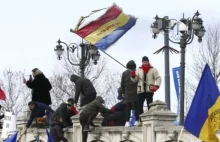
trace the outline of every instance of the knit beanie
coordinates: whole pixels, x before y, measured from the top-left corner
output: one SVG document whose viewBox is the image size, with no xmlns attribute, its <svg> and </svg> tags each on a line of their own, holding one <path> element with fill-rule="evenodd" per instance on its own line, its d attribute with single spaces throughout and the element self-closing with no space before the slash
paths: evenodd
<svg viewBox="0 0 220 142">
<path fill-rule="evenodd" d="M 149 63 L 149 58 L 145 56 L 142 58 L 142 63 L 144 61 L 148 61 Z"/>
</svg>

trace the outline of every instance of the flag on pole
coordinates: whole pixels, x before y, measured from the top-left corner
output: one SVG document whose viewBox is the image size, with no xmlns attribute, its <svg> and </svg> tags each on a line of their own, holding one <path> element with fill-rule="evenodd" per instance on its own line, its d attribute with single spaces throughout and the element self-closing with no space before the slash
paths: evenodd
<svg viewBox="0 0 220 142">
<path fill-rule="evenodd" d="M 3 90 L 0 88 L 0 100 L 2 100 L 6 101 L 6 96 Z"/>
<path fill-rule="evenodd" d="M 38 135 L 36 139 L 36 142 L 40 142 L 40 136 Z"/>
<path fill-rule="evenodd" d="M 48 142 L 54 142 L 50 134 L 46 128 L 46 132 L 48 137 Z"/>
<path fill-rule="evenodd" d="M 74 32 L 85 40 L 89 42 L 96 47 L 101 50 L 104 50 L 114 43 L 124 35 L 127 31 L 133 27 L 136 23 L 137 18 L 134 17 L 130 15 L 124 14 L 122 10 L 115 4 L 109 8 L 106 12 L 106 13 L 96 20 L 91 22 L 87 25 L 78 29 L 75 31 Z"/>
<path fill-rule="evenodd" d="M 9 138 L 4 141 L 5 142 L 17 142 L 17 133 L 19 132 L 17 132 Z"/>
<path fill-rule="evenodd" d="M 210 67 L 209 67 L 207 63 L 203 72 L 198 86 L 189 111 L 185 120 L 184 128 L 189 132 L 193 134 L 193 135 L 206 142 L 219 142 L 218 138 L 216 136 L 216 132 L 220 127 L 220 100 L 219 91 L 215 81 L 212 75 Z"/>
<path fill-rule="evenodd" d="M 177 115 L 178 115 L 174 123 L 175 125 L 179 125 L 180 115 L 180 75 L 181 71 L 180 67 L 176 67 L 172 69 L 173 73 L 173 76 L 174 84 L 176 92 L 177 100 Z"/>
<path fill-rule="evenodd" d="M 130 126 L 134 126 L 136 121 L 135 114 L 135 110 L 132 110 L 132 113 L 130 122 Z"/>
</svg>

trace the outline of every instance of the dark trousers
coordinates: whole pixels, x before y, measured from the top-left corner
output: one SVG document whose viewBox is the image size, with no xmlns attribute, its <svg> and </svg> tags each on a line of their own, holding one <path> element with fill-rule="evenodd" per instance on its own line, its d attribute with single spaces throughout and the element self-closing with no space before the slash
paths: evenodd
<svg viewBox="0 0 220 142">
<path fill-rule="evenodd" d="M 125 124 L 125 111 L 120 111 L 118 112 L 110 113 L 103 115 L 104 118 L 102 122 L 102 126 L 110 126 L 109 124 L 110 122 L 114 122 L 114 126 L 124 126 Z"/>
<path fill-rule="evenodd" d="M 85 126 L 89 126 L 89 125 L 94 123 L 92 122 L 94 118 L 95 118 L 97 114 L 88 115 L 86 114 L 80 114 L 80 118 L 78 119 L 80 119 L 80 123 L 82 127 L 82 142 L 87 142 L 88 132 L 83 132 L 83 131 L 85 127 Z"/>
<path fill-rule="evenodd" d="M 153 95 L 154 93 L 149 92 L 146 92 L 138 94 L 139 98 L 139 112 L 140 116 L 144 111 L 143 109 L 145 99 L 147 102 L 148 111 L 150 109 L 150 105 L 149 104 L 153 102 Z"/>
<path fill-rule="evenodd" d="M 131 103 L 126 103 L 126 121 L 129 121 L 130 119 L 131 110 L 134 110 L 135 112 L 135 119 L 138 120 L 139 120 L 139 109 L 138 102 L 133 102 Z"/>
<path fill-rule="evenodd" d="M 81 107 L 93 101 L 93 99 L 94 101 L 96 97 L 96 93 L 92 93 L 86 96 L 83 96 L 80 103 L 80 107 Z"/>
</svg>

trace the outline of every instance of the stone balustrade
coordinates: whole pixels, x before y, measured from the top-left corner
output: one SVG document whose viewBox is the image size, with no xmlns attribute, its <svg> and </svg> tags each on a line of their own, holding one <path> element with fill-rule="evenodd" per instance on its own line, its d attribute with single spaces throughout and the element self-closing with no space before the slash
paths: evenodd
<svg viewBox="0 0 220 142">
<path fill-rule="evenodd" d="M 181 130 L 183 126 L 174 126 L 174 122 L 177 116 L 177 115 L 169 110 L 164 102 L 157 100 L 151 104 L 151 109 L 143 114 L 141 116 L 143 123 L 142 127 L 127 127 L 129 128 L 122 127 L 97 127 L 93 128 L 88 137 L 88 142 L 177 142 L 178 137 Z M 81 134 L 82 130 L 79 121 L 79 115 L 77 115 L 72 118 L 73 124 L 73 128 L 68 128 L 65 132 L 65 137 L 68 138 L 69 142 L 81 142 Z M 46 129 L 29 128 L 26 135 L 22 136 L 21 142 L 28 142 L 35 141 L 38 134 L 40 135 L 40 140 L 43 142 L 47 142 Z M 201 141 L 186 131 L 184 130 L 180 139 L 183 142 L 201 142 Z M 17 120 L 17 128 L 19 131 L 18 138 L 24 130 L 28 117 L 24 117 L 20 120 Z M 101 125 L 102 117 L 98 115 L 94 121 L 95 125 Z M 216 135 L 220 136 L 219 134 Z"/>
</svg>

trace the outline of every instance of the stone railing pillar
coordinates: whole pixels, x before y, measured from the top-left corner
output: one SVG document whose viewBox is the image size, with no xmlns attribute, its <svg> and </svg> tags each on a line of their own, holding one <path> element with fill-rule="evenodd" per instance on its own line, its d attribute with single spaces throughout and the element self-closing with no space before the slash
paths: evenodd
<svg viewBox="0 0 220 142">
<path fill-rule="evenodd" d="M 82 138 L 82 129 L 80 124 L 79 117 L 81 115 L 78 114 L 76 115 L 71 118 L 73 123 L 73 135 L 72 133 L 73 138 L 72 136 L 73 142 L 81 142 Z"/>
<path fill-rule="evenodd" d="M 26 138 L 26 134 L 25 134 L 22 133 L 24 132 L 26 128 L 26 124 L 30 116 L 30 112 L 31 114 L 30 110 L 27 110 L 23 112 L 23 116 L 19 118 L 18 119 L 16 123 L 17 127 L 17 129 L 19 132 L 18 136 L 16 137 L 20 138 L 21 134 L 23 134 L 22 136 L 21 138 L 21 142 L 26 142 L 27 141 Z"/>
<path fill-rule="evenodd" d="M 160 126 L 169 126 L 174 125 L 174 122 L 177 116 L 176 114 L 170 111 L 167 107 L 166 103 L 158 100 L 150 104 L 151 107 L 150 110 L 144 113 L 140 116 L 143 122 L 142 125 L 143 138 L 143 142 L 158 142 L 155 130 L 155 127 Z"/>
</svg>

